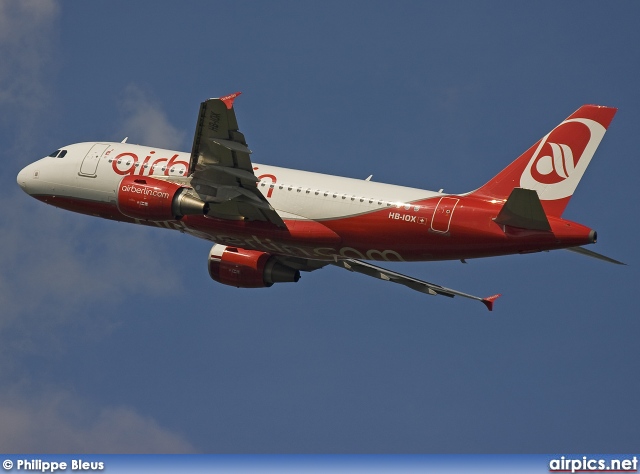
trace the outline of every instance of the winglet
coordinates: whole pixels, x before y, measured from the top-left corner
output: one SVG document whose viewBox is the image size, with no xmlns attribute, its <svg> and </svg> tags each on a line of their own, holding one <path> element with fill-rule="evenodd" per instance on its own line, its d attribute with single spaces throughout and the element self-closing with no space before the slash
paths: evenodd
<svg viewBox="0 0 640 474">
<path fill-rule="evenodd" d="M 242 93 L 240 92 L 236 92 L 232 94 L 224 97 L 219 98 L 226 106 L 229 110 L 232 108 L 234 100 Z"/>
<path fill-rule="evenodd" d="M 483 304 L 487 307 L 489 311 L 493 310 L 494 301 L 501 296 L 501 294 L 498 294 L 485 298 L 481 300 Z"/>
</svg>

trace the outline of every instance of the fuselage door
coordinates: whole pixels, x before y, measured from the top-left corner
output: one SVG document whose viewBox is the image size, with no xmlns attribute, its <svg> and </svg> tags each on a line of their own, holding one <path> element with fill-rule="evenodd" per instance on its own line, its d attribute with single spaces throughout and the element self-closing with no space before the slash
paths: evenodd
<svg viewBox="0 0 640 474">
<path fill-rule="evenodd" d="M 95 143 L 86 155 L 83 160 L 80 168 L 79 175 L 87 177 L 96 177 L 96 174 L 99 161 L 103 154 L 109 146 L 109 144 Z"/>
<path fill-rule="evenodd" d="M 452 216 L 459 199 L 450 197 L 442 197 L 435 209 L 431 223 L 431 230 L 441 233 L 448 233 Z"/>
</svg>

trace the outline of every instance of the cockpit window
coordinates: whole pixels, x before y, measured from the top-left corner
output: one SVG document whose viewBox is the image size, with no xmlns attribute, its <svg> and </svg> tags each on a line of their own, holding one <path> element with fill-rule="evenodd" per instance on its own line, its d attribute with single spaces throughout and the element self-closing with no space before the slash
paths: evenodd
<svg viewBox="0 0 640 474">
<path fill-rule="evenodd" d="M 67 150 L 57 150 L 49 155 L 48 155 L 49 157 L 58 158 L 62 158 L 67 154 Z"/>
</svg>

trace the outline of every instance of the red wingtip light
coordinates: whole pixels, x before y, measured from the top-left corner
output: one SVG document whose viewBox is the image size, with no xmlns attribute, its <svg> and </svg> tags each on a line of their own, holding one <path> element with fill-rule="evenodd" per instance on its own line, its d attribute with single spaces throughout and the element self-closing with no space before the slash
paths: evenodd
<svg viewBox="0 0 640 474">
<path fill-rule="evenodd" d="M 242 93 L 240 92 L 236 92 L 232 94 L 224 97 L 221 97 L 220 100 L 226 105 L 227 109 L 231 109 L 233 105 L 234 100 Z"/>
<path fill-rule="evenodd" d="M 489 311 L 493 310 L 494 301 L 501 296 L 501 294 L 497 294 L 492 296 L 482 299 L 482 303 L 487 307 Z"/>
</svg>

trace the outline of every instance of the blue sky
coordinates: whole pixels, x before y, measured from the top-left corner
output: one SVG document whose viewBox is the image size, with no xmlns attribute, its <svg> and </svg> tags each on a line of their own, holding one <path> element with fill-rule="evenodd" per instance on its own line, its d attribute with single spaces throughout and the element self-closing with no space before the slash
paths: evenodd
<svg viewBox="0 0 640 474">
<path fill-rule="evenodd" d="M 639 278 L 637 203 L 640 47 L 637 2 L 228 2 L 103 1 L 79 2 L 0 0 L 0 139 L 4 153 L 0 177 L 5 213 L 0 225 L 0 445 L 5 452 L 394 453 L 633 452 L 640 441 L 639 323 L 636 297 Z M 68 143 L 98 140 L 121 140 L 189 151 L 200 101 L 240 90 L 235 110 L 256 162 L 334 174 L 455 193 L 477 188 L 585 102 L 620 108 L 564 216 L 599 230 L 599 243 L 592 249 L 629 263 L 623 268 L 563 251 L 481 260 L 393 265 L 398 271 L 477 295 L 503 294 L 492 314 L 473 301 L 428 296 L 336 268 L 305 274 L 299 283 L 258 290 L 240 290 L 211 282 L 205 266 L 210 243 L 177 233 L 105 221 L 56 209 L 31 199 L 18 188 L 14 177 L 23 166 Z"/>
</svg>

